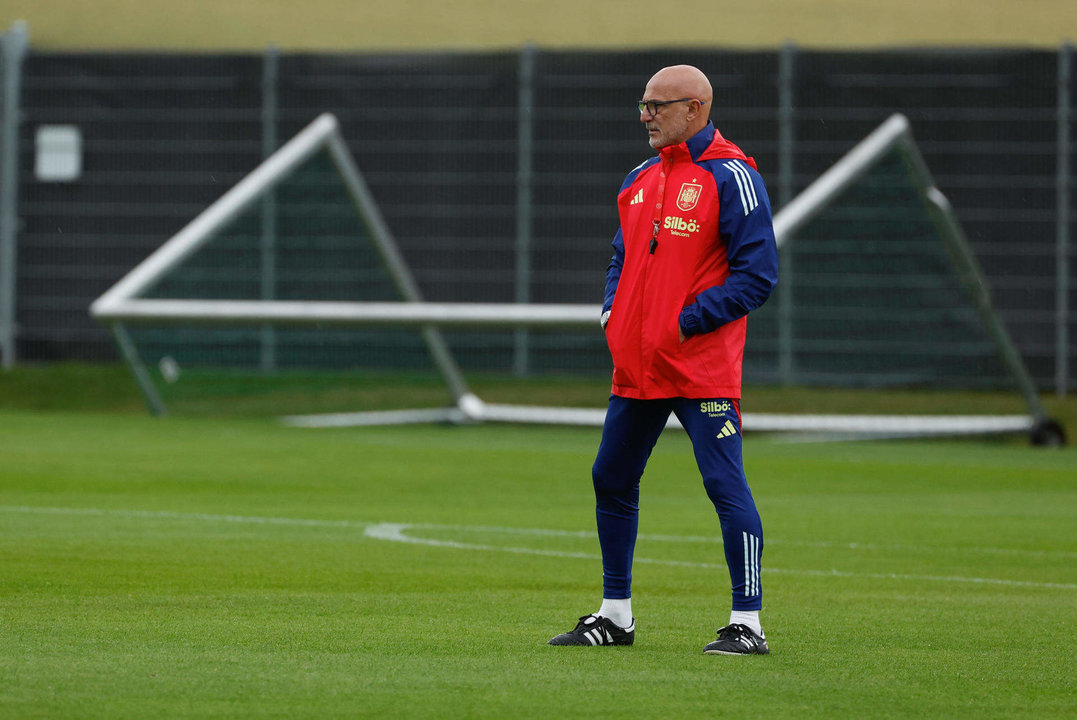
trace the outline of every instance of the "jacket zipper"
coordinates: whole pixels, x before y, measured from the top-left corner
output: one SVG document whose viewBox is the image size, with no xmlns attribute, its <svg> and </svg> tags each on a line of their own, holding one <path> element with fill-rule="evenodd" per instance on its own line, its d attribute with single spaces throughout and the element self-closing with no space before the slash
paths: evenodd
<svg viewBox="0 0 1077 720">
<path fill-rule="evenodd" d="M 652 235 L 649 246 L 649 255 L 654 257 L 658 244 L 658 237 L 662 224 L 665 190 L 668 173 L 672 170 L 673 159 L 671 154 L 667 163 L 664 158 L 660 164 L 660 177 L 656 193 L 657 197 L 654 210 Z M 640 331 L 640 344 L 639 387 L 642 392 L 646 392 L 650 384 L 648 377 L 648 370 L 655 347 L 646 348 L 644 341 L 644 328 L 646 324 L 641 314 Z M 643 267 L 640 290 L 643 306 L 641 313 L 646 314 L 646 298 L 650 262 Z M 648 354 L 647 359 L 643 357 L 644 353 Z"/>
</svg>

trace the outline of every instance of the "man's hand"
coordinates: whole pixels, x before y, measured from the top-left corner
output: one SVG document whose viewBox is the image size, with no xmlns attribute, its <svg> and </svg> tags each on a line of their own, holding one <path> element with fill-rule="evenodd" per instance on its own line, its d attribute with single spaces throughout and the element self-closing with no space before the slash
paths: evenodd
<svg viewBox="0 0 1077 720">
<path fill-rule="evenodd" d="M 683 344 L 686 340 L 686 336 L 684 334 L 683 330 L 678 323 L 679 342 Z"/>
</svg>

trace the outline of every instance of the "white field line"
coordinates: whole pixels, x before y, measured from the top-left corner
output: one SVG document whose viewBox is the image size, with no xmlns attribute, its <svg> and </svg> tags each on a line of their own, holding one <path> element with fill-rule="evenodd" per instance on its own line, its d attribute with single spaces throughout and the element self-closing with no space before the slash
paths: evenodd
<svg viewBox="0 0 1077 720">
<path fill-rule="evenodd" d="M 956 554 L 982 554 L 1039 557 L 1077 558 L 1077 552 L 984 547 L 956 547 L 950 548 L 922 545 L 862 543 L 857 542 L 786 540 L 765 538 L 765 546 L 780 546 L 847 549 L 852 550 L 918 552 L 936 554 L 950 552 Z M 554 536 L 565 537 L 592 538 L 596 536 L 595 531 L 574 531 L 532 528 L 518 528 L 490 526 L 440 525 L 416 523 L 408 523 L 409 528 L 432 530 Z M 640 533 L 637 539 L 655 542 L 722 544 L 722 537 L 717 533 L 713 536 L 674 535 Z"/>
<path fill-rule="evenodd" d="M 361 521 L 330 520 L 154 511 L 22 506 L 0 506 L 0 512 L 30 514 L 108 517 L 160 520 L 187 520 L 242 524 L 357 529 L 363 531 L 363 536 L 371 539 L 454 549 L 497 552 L 600 561 L 602 557 L 596 553 L 572 552 L 523 547 L 480 544 L 430 538 L 414 537 L 404 533 L 409 530 L 455 531 L 584 538 L 595 537 L 594 532 L 481 526 L 365 522 Z M 785 569 L 767 566 L 762 569 L 765 574 L 783 574 L 816 577 L 854 577 L 922 582 L 938 582 L 1072 590 L 1077 590 L 1077 583 L 1056 583 L 989 578 L 891 573 L 868 573 L 835 570 Z M 718 570 L 727 570 L 724 564 L 635 557 L 636 563 Z M 649 535 L 641 534 L 638 538 L 667 542 L 709 542 L 718 540 L 695 536 Z M 820 546 L 856 549 L 883 549 L 904 547 L 841 543 L 824 543 Z M 938 552 L 938 548 L 923 548 Z M 1073 554 L 1062 552 L 1063 557 Z M 1004 550 L 984 548 L 980 550 Z"/>
</svg>

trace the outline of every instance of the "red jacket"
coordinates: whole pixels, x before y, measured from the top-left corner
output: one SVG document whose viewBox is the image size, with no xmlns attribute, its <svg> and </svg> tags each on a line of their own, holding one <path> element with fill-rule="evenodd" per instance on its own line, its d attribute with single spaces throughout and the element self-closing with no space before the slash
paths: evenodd
<svg viewBox="0 0 1077 720">
<path fill-rule="evenodd" d="M 740 398 L 747 313 L 763 304 L 777 283 L 777 254 L 768 195 L 753 160 L 709 125 L 683 144 L 661 148 L 659 156 L 648 160 L 628 175 L 617 198 L 621 225 L 613 241 L 615 253 L 608 270 L 604 311 L 610 310 L 605 330 L 614 365 L 612 394 L 637 399 L 680 398 Z M 678 326 L 687 338 L 683 344 L 679 341 Z"/>
</svg>

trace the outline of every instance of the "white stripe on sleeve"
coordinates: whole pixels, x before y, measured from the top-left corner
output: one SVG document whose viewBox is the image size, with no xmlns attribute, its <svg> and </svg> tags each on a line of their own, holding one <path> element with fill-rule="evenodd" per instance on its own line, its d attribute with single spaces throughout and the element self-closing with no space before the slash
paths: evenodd
<svg viewBox="0 0 1077 720">
<path fill-rule="evenodd" d="M 730 170 L 737 183 L 740 193 L 744 214 L 747 215 L 758 206 L 758 197 L 750 174 L 745 166 L 739 160 L 734 160 L 724 164 L 725 167 Z"/>
<path fill-rule="evenodd" d="M 743 162 L 738 160 L 739 161 L 734 161 L 743 173 L 751 193 L 752 206 L 753 210 L 758 204 L 758 198 L 751 174 Z"/>
</svg>

